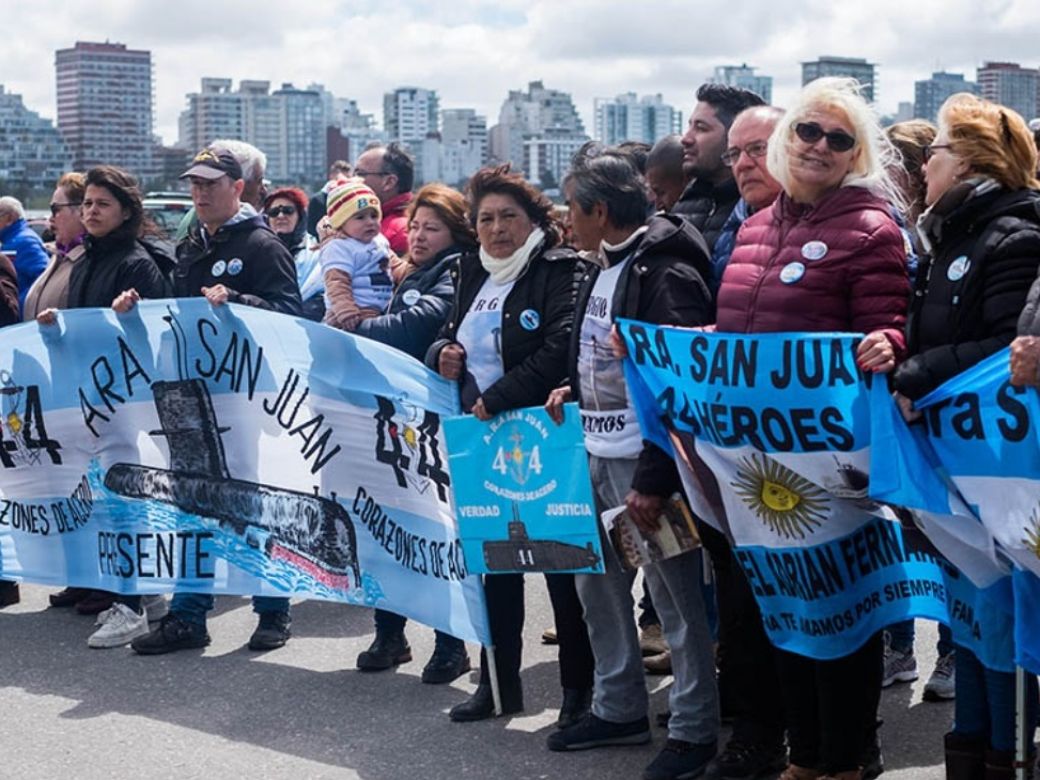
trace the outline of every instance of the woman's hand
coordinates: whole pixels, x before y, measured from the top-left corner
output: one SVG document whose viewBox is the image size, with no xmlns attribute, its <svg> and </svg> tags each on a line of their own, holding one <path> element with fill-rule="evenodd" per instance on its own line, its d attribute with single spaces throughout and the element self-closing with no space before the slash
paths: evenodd
<svg viewBox="0 0 1040 780">
<path fill-rule="evenodd" d="M 628 351 L 626 343 L 621 335 L 617 325 L 613 325 L 610 333 L 609 344 L 615 357 L 620 360 L 628 358 Z"/>
<path fill-rule="evenodd" d="M 1011 382 L 1014 386 L 1019 387 L 1031 385 L 1035 386 L 1040 385 L 1040 338 L 1033 336 L 1019 336 L 1011 343 L 1010 360 Z"/>
<path fill-rule="evenodd" d="M 625 498 L 625 505 L 630 516 L 637 527 L 645 533 L 654 533 L 660 529 L 660 517 L 663 507 L 663 501 L 660 496 L 643 494 L 633 489 L 628 492 Z"/>
<path fill-rule="evenodd" d="M 857 364 L 862 370 L 877 373 L 888 373 L 895 367 L 895 354 L 891 343 L 886 335 L 880 331 L 875 331 L 863 337 L 857 349 Z"/>
<path fill-rule="evenodd" d="M 553 421 L 558 425 L 562 425 L 564 418 L 563 405 L 571 400 L 572 394 L 570 386 L 563 386 L 552 390 L 545 405 L 545 410 Z"/>
<path fill-rule="evenodd" d="M 913 403 L 910 399 L 898 392 L 894 392 L 893 397 L 897 404 L 901 412 L 904 419 L 907 423 L 912 423 L 922 417 L 922 412 L 914 408 Z"/>
<path fill-rule="evenodd" d="M 223 284 L 218 284 L 211 287 L 202 287 L 201 291 L 203 295 L 212 306 L 220 306 L 226 303 L 229 297 L 229 291 Z"/>
<path fill-rule="evenodd" d="M 456 343 L 451 343 L 444 347 L 441 351 L 438 358 L 438 373 L 444 378 L 457 381 L 460 377 L 462 373 L 465 361 L 465 351 L 462 346 Z"/>
<path fill-rule="evenodd" d="M 491 420 L 494 415 L 488 412 L 484 404 L 482 397 L 480 397 L 473 403 L 472 412 L 477 419 L 484 422 Z"/>
<path fill-rule="evenodd" d="M 132 310 L 141 299 L 140 295 L 133 287 L 117 295 L 110 307 L 119 314 L 125 314 Z"/>
<path fill-rule="evenodd" d="M 57 315 L 58 309 L 54 308 L 48 308 L 38 313 L 36 317 L 37 323 L 41 325 L 54 325 L 57 321 Z"/>
</svg>

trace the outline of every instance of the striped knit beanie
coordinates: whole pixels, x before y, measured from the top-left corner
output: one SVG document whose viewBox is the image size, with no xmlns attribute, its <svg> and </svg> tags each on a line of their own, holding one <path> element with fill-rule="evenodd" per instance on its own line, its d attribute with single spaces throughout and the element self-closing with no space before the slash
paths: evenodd
<svg viewBox="0 0 1040 780">
<path fill-rule="evenodd" d="M 351 217 L 368 208 L 375 208 L 378 218 L 382 220 L 380 201 L 373 191 L 360 178 L 338 179 L 336 185 L 329 191 L 327 199 L 327 216 L 333 229 L 338 229 Z"/>
</svg>

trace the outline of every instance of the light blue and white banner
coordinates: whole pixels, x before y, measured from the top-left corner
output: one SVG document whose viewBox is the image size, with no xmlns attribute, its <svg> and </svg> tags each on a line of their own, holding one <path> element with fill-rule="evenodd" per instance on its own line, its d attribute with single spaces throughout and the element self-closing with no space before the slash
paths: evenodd
<svg viewBox="0 0 1040 780">
<path fill-rule="evenodd" d="M 1040 400 L 1034 388 L 1015 388 L 1010 382 L 1008 350 L 1003 350 L 954 378 L 914 404 L 923 414 L 917 423 L 908 427 L 898 414 L 880 400 L 875 415 L 877 441 L 883 441 L 889 457 L 874 470 L 870 494 L 884 501 L 897 501 L 918 511 L 919 522 L 941 551 L 977 584 L 991 610 L 983 613 L 983 635 L 996 633 L 985 628 L 986 621 L 1003 625 L 1005 635 L 1015 630 L 1014 655 L 1008 647 L 1001 658 L 979 656 L 991 667 L 1011 672 L 1015 661 L 1035 672 L 1040 671 L 1040 620 L 1035 615 L 1040 557 Z M 955 641 L 972 646 L 955 632 Z M 1009 576 L 1008 560 L 1018 568 Z"/>
<path fill-rule="evenodd" d="M 488 573 L 521 572 L 564 572 L 603 573 L 603 561 L 580 415 L 576 404 L 565 405 L 563 425 L 556 425 L 541 406 L 505 412 L 485 423 L 470 415 L 444 421 L 449 448 L 460 536 L 470 570 Z"/>
<path fill-rule="evenodd" d="M 142 302 L 127 316 L 100 309 L 63 311 L 58 326 L 27 324 L 5 329 L 0 351 L 0 576 L 58 585 L 67 584 L 131 593 L 191 592 L 278 595 L 326 599 L 386 608 L 470 641 L 490 641 L 480 579 L 469 574 L 453 521 L 451 490 L 441 419 L 459 412 L 455 387 L 400 351 L 310 322 L 233 304 L 212 309 L 203 299 Z"/>
<path fill-rule="evenodd" d="M 868 498 L 868 484 L 872 458 L 870 414 L 871 394 L 888 394 L 883 380 L 859 371 L 854 356 L 860 337 L 853 334 L 784 333 L 749 335 L 707 333 L 622 320 L 620 328 L 629 352 L 626 370 L 645 436 L 675 455 L 694 514 L 727 534 L 758 601 L 768 635 L 779 648 L 820 659 L 842 657 L 860 646 L 876 632 L 909 616 L 946 620 L 948 594 L 943 572 L 931 551 L 913 544 L 890 509 Z"/>
</svg>

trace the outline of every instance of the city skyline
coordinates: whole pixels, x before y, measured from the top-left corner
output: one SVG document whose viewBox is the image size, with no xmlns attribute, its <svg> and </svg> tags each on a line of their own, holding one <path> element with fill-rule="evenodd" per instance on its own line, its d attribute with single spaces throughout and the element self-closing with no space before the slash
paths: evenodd
<svg viewBox="0 0 1040 780">
<path fill-rule="evenodd" d="M 698 85 L 712 76 L 716 66 L 747 63 L 774 80 L 774 102 L 782 106 L 800 87 L 802 62 L 827 55 L 860 57 L 879 64 L 880 112 L 893 114 L 900 102 L 914 100 L 914 83 L 936 71 L 963 72 L 970 80 L 984 60 L 1016 61 L 1029 68 L 1040 64 L 1029 31 L 1040 25 L 1040 5 L 1022 0 L 920 0 L 912 9 L 888 0 L 862 7 L 838 6 L 812 0 L 790 4 L 742 3 L 703 42 L 690 35 L 699 11 L 715 7 L 709 3 L 662 0 L 643 26 L 634 25 L 632 5 L 577 0 L 562 7 L 539 1 L 504 0 L 493 4 L 472 0 L 454 3 L 449 15 L 420 2 L 385 2 L 367 16 L 330 2 L 312 2 L 307 18 L 287 19 L 270 0 L 209 5 L 187 0 L 172 7 L 117 0 L 102 0 L 86 8 L 45 1 L 8 11 L 8 19 L 17 30 L 0 53 L 0 72 L 7 91 L 23 95 L 26 106 L 46 118 L 56 119 L 53 70 L 54 52 L 80 40 L 117 42 L 154 53 L 155 131 L 168 146 L 176 141 L 178 117 L 202 77 L 266 80 L 304 85 L 319 82 L 336 95 L 356 100 L 361 110 L 381 117 L 382 95 L 404 84 L 438 91 L 441 108 L 471 108 L 490 119 L 496 116 L 508 92 L 536 80 L 571 94 L 585 127 L 594 127 L 594 99 L 629 92 L 663 95 L 663 100 L 688 115 Z M 669 18 L 688 20 L 689 24 L 659 24 Z M 235 46 L 236 35 L 249 46 Z"/>
</svg>

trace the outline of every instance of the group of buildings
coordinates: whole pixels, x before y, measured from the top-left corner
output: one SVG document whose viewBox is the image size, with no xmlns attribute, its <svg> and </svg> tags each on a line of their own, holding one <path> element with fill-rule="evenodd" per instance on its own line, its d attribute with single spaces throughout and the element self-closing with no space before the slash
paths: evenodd
<svg viewBox="0 0 1040 780">
<path fill-rule="evenodd" d="M 533 80 L 526 89 L 509 91 L 493 127 L 473 108 L 442 108 L 436 90 L 403 86 L 385 94 L 381 128 L 372 114 L 363 113 L 354 100 L 337 97 L 320 83 L 298 88 L 287 82 L 273 89 L 270 81 L 241 80 L 236 87 L 229 78 L 202 78 L 199 91 L 187 95 L 176 144 L 164 147 L 154 132 L 154 94 L 151 52 L 115 43 L 77 42 L 73 47 L 56 51 L 57 125 L 25 107 L 20 96 L 0 90 L 0 188 L 8 192 L 47 190 L 64 170 L 82 170 L 104 161 L 135 172 L 148 185 L 167 186 L 184 167 L 191 154 L 216 138 L 241 138 L 261 148 L 268 157 L 267 175 L 273 182 L 319 186 L 332 159 L 355 159 L 368 144 L 397 141 L 407 146 L 416 158 L 416 180 L 461 184 L 483 164 L 508 161 L 547 190 L 557 186 L 575 152 L 590 139 L 571 95 Z M 1040 114 L 1040 71 L 1014 63 L 988 62 L 978 69 L 974 83 L 959 73 L 939 72 L 915 83 L 915 101 L 900 103 L 895 121 L 916 117 L 934 119 L 941 103 L 952 93 L 968 91 L 1007 105 L 1029 119 Z M 684 127 L 682 114 L 660 96 L 630 93 L 594 100 L 594 138 L 609 145 L 627 140 L 651 143 Z M 802 84 L 824 76 L 851 76 L 861 82 L 866 99 L 877 101 L 877 65 L 860 58 L 823 57 L 802 64 Z M 745 64 L 716 67 L 712 81 L 748 88 L 772 102 L 772 78 Z"/>
</svg>

